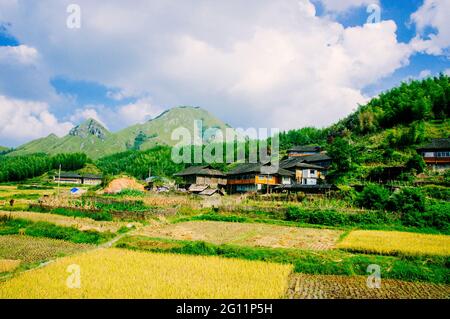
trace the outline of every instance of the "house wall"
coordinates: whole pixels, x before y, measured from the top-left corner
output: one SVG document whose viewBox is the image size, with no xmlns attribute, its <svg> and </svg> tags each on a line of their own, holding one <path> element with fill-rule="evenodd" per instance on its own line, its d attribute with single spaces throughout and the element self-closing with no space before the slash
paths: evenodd
<svg viewBox="0 0 450 319">
<path fill-rule="evenodd" d="M 58 177 L 55 177 L 54 180 L 56 182 L 64 183 L 77 184 L 82 184 L 82 180 L 77 178 L 61 178 L 60 181 Z"/>
<path fill-rule="evenodd" d="M 102 182 L 102 180 L 96 179 L 84 178 L 83 180 L 83 184 L 90 185 L 100 185 Z"/>
</svg>

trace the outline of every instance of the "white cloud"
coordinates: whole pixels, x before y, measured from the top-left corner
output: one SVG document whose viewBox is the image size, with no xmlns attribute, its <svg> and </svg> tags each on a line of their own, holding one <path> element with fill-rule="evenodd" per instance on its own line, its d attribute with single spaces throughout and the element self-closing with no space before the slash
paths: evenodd
<svg viewBox="0 0 450 319">
<path fill-rule="evenodd" d="M 125 124 L 128 125 L 139 123 L 142 123 L 158 115 L 163 111 L 161 108 L 151 105 L 150 101 L 145 99 L 141 99 L 133 103 L 122 106 L 118 108 L 117 113 L 118 118 Z"/>
<path fill-rule="evenodd" d="M 21 45 L 17 46 L 0 46 L 0 60 L 3 63 L 17 63 L 25 65 L 31 64 L 35 63 L 38 56 L 38 53 L 36 49 L 25 45 Z"/>
<path fill-rule="evenodd" d="M 320 0 L 323 4 L 327 11 L 340 12 L 344 12 L 350 9 L 363 6 L 368 6 L 372 4 L 376 4 L 379 5 L 379 0 Z"/>
<path fill-rule="evenodd" d="M 77 109 L 74 114 L 70 117 L 70 121 L 74 123 L 80 124 L 82 122 L 89 119 L 93 119 L 100 123 L 101 124 L 106 128 L 108 127 L 105 123 L 94 108 L 86 107 L 88 108 L 82 109 Z"/>
<path fill-rule="evenodd" d="M 5 145 L 10 146 L 15 145 L 37 138 L 45 136 L 51 133 L 54 133 L 60 136 L 66 135 L 73 126 L 71 122 L 59 122 L 57 118 L 48 110 L 49 106 L 45 103 L 33 102 L 7 98 L 7 97 L 0 95 L 0 145 Z"/>
<path fill-rule="evenodd" d="M 44 2 L 35 2 L 2 12 L 5 20 L 12 22 L 11 32 L 22 42 L 36 48 L 44 66 L 54 75 L 65 75 L 72 78 L 101 83 L 109 87 L 120 88 L 119 93 L 111 92 L 110 97 L 120 100 L 124 96 L 151 96 L 154 104 L 168 107 L 178 105 L 193 105 L 203 107 L 233 126 L 296 128 L 306 125 L 327 125 L 346 115 L 368 98 L 361 93 L 364 87 L 378 82 L 406 64 L 411 53 L 410 48 L 396 40 L 396 24 L 392 21 L 384 21 L 378 24 L 347 28 L 327 17 L 316 17 L 314 7 L 308 0 L 264 0 L 204 2 L 176 2 L 135 0 L 132 6 L 122 1 L 99 2 L 79 0 L 82 11 L 82 29 L 74 30 L 65 28 L 65 7 L 68 1 L 50 5 Z M 96 110 L 98 117 L 112 129 L 122 127 L 158 114 L 161 110 L 145 99 L 130 105 L 112 108 L 98 106 L 85 108 Z M 329 1 L 327 9 L 342 10 L 368 4 L 368 1 Z"/>
<path fill-rule="evenodd" d="M 449 68 L 445 70 L 444 69 L 444 74 L 450 76 L 450 68 Z"/>
<path fill-rule="evenodd" d="M 450 29 L 448 26 L 448 16 L 450 12 L 450 0 L 425 0 L 423 4 L 416 12 L 411 15 L 411 19 L 415 24 L 418 31 L 418 34 L 411 42 L 412 47 L 419 52 L 426 52 L 427 54 L 438 55 L 447 54 L 450 46 Z M 429 34 L 425 33 L 429 27 L 436 29 L 436 33 L 433 32 Z"/>
</svg>

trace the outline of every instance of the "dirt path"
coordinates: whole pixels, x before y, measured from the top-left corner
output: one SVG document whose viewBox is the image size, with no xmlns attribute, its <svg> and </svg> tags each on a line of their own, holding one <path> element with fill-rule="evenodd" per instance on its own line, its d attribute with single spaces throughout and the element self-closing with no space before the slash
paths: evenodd
<svg viewBox="0 0 450 319">
<path fill-rule="evenodd" d="M 362 276 L 340 276 L 318 275 L 295 274 L 291 276 L 289 287 L 287 294 L 287 298 L 292 299 L 450 299 L 450 285 L 445 285 L 417 282 L 411 282 L 389 279 L 381 279 L 381 288 L 368 288 L 366 281 L 368 277 Z"/>
</svg>

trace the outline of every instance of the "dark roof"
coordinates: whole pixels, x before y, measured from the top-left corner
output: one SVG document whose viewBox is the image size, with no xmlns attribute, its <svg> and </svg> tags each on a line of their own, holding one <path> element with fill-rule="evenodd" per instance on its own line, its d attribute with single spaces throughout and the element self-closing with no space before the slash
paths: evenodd
<svg viewBox="0 0 450 319">
<path fill-rule="evenodd" d="M 204 166 L 192 166 L 185 169 L 184 171 L 174 174 L 174 176 L 182 176 L 197 175 L 218 176 L 225 176 L 225 174 L 219 170 L 215 169 L 213 169 L 208 165 Z"/>
<path fill-rule="evenodd" d="M 309 163 L 324 161 L 332 160 L 331 159 L 331 157 L 325 154 L 313 154 L 315 155 L 305 156 L 304 158 L 304 162 Z"/>
<path fill-rule="evenodd" d="M 311 168 L 320 169 L 321 167 L 311 164 L 313 163 L 325 161 L 330 161 L 331 159 L 332 158 L 325 154 L 317 154 L 313 155 L 297 157 L 291 157 L 281 161 L 280 163 L 280 167 L 287 169 L 295 167 L 304 168 Z M 307 167 L 307 165 L 311 165 L 311 167 Z"/>
<path fill-rule="evenodd" d="M 416 149 L 419 150 L 446 150 L 450 149 L 450 138 L 441 138 L 439 139 L 432 139 L 431 142 Z"/>
<path fill-rule="evenodd" d="M 255 163 L 247 163 L 243 164 L 239 164 L 226 175 L 236 175 L 254 173 L 258 174 L 273 175 L 287 176 L 291 176 L 294 174 L 293 173 L 282 168 L 278 168 L 278 169 L 267 164 Z"/>
<path fill-rule="evenodd" d="M 284 168 L 285 169 L 297 168 L 306 169 L 314 169 L 321 170 L 324 168 L 322 167 L 317 165 L 309 164 L 305 163 L 305 159 L 300 157 L 295 157 L 293 158 L 289 158 L 280 162 L 280 167 Z"/>
<path fill-rule="evenodd" d="M 82 176 L 78 174 L 69 172 L 61 172 L 61 174 L 59 175 L 60 174 L 55 174 L 55 177 L 59 177 L 59 176 L 62 178 L 81 178 Z"/>
<path fill-rule="evenodd" d="M 101 175 L 89 174 L 83 174 L 82 176 L 83 178 L 98 179 L 102 179 L 102 176 Z"/>
<path fill-rule="evenodd" d="M 309 146 L 307 145 L 302 145 L 298 146 L 294 146 L 287 151 L 290 152 L 319 152 L 321 151 L 321 147 L 316 145 Z"/>
<path fill-rule="evenodd" d="M 102 179 L 102 176 L 98 175 L 90 174 L 83 174 L 81 175 L 76 173 L 70 172 L 61 172 L 61 178 L 83 178 L 98 179 Z M 55 178 L 59 177 L 59 175 L 57 172 L 54 176 Z"/>
</svg>

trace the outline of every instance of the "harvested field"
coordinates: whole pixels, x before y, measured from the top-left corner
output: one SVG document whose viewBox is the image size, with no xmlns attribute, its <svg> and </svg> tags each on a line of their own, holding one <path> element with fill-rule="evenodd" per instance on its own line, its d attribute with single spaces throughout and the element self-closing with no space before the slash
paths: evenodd
<svg viewBox="0 0 450 319">
<path fill-rule="evenodd" d="M 42 268 L 23 273 L 10 280 L 0 284 L 0 298 L 187 298 L 222 299 L 237 298 L 280 298 L 284 296 L 288 287 L 288 278 L 292 270 L 292 266 L 261 262 L 213 257 L 147 253 L 116 249 L 102 249 L 60 259 Z M 67 268 L 71 265 L 78 265 L 80 272 L 78 288 L 70 288 L 71 278 Z"/>
<path fill-rule="evenodd" d="M 191 221 L 167 225 L 151 226 L 144 227 L 135 233 L 138 235 L 183 240 L 204 241 L 216 244 L 231 244 L 247 246 L 281 248 L 294 248 L 320 250 L 324 250 L 333 248 L 342 231 L 323 229 L 316 229 L 282 226 L 266 224 L 252 223 L 215 222 L 211 221 Z"/>
<path fill-rule="evenodd" d="M 450 256 L 450 236 L 444 235 L 437 235 L 413 233 L 392 231 L 386 231 L 359 230 L 350 232 L 348 236 L 336 246 L 339 248 L 357 252 L 370 253 L 375 253 L 393 255 L 403 254 L 408 255 L 427 255 Z"/>
<path fill-rule="evenodd" d="M 82 231 L 90 230 L 94 230 L 100 232 L 117 232 L 120 228 L 131 224 L 135 226 L 141 225 L 138 223 L 114 222 L 104 221 L 96 221 L 92 219 L 88 218 L 70 217 L 59 215 L 47 213 L 24 212 L 20 211 L 11 211 L 13 212 L 0 211 L 0 217 L 5 216 L 10 216 L 11 218 L 22 219 L 30 220 L 35 222 L 42 221 L 51 223 L 55 224 L 59 226 L 70 227 L 74 227 Z"/>
<path fill-rule="evenodd" d="M 0 236 L 0 259 L 5 259 L 20 260 L 27 263 L 43 261 L 63 255 L 69 255 L 84 250 L 90 249 L 96 246 L 85 244 L 77 244 L 60 240 L 44 238 L 39 238 L 20 235 L 9 235 L 5 236 Z"/>
<path fill-rule="evenodd" d="M 367 277 L 363 276 L 343 276 L 293 274 L 290 278 L 290 284 L 287 297 L 291 299 L 450 299 L 450 285 L 445 285 L 417 282 L 408 282 L 397 280 L 381 278 L 381 284 L 380 288 L 368 288 L 367 283 Z"/>
</svg>

